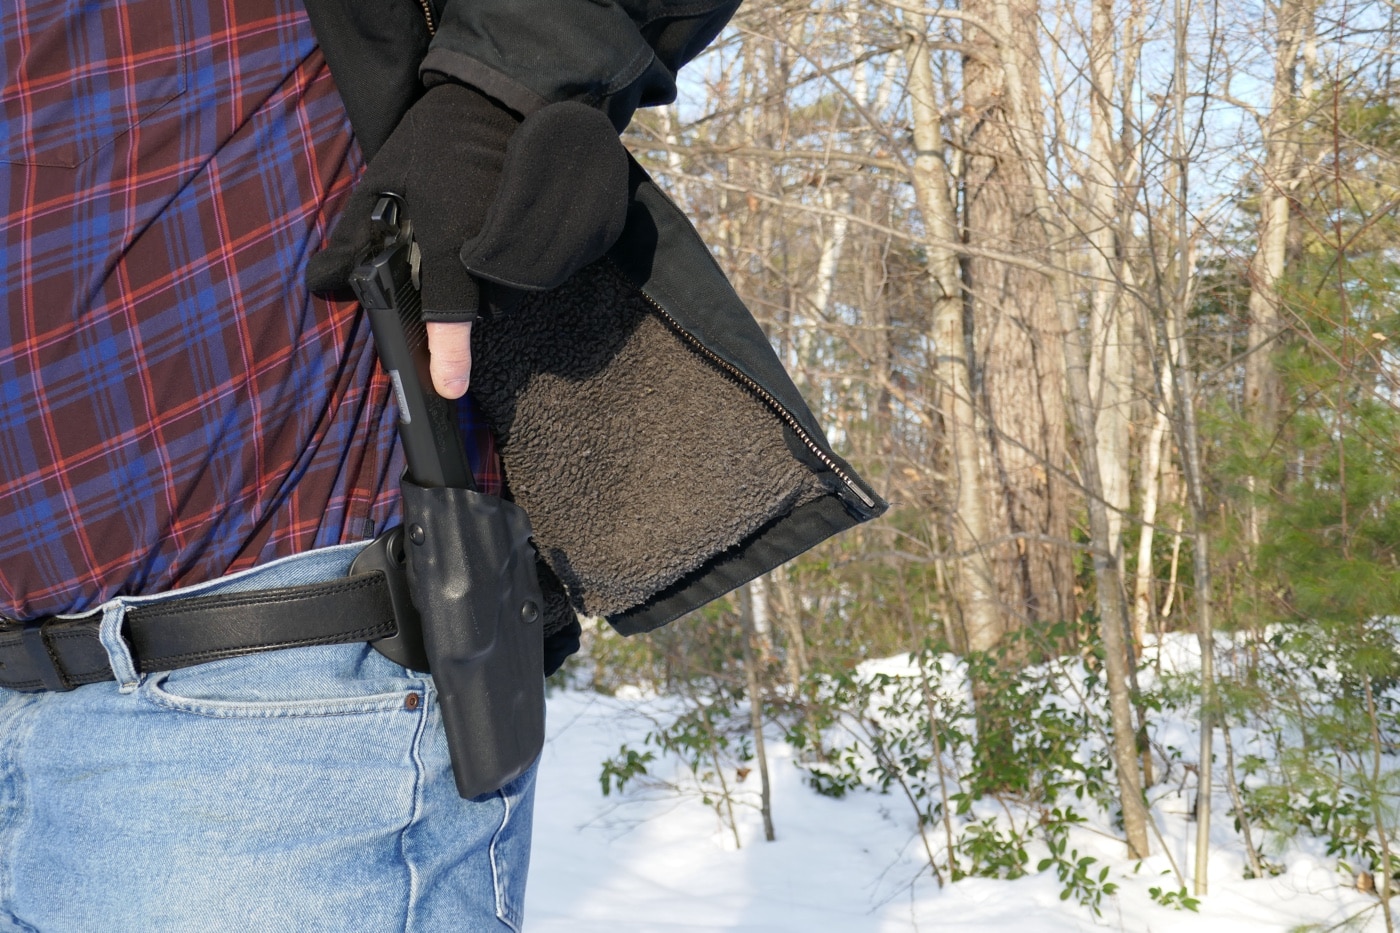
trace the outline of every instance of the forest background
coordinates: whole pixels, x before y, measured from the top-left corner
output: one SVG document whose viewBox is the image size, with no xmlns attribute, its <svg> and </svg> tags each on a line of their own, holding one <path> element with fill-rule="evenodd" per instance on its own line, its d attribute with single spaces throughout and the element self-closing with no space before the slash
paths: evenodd
<svg viewBox="0 0 1400 933">
<path fill-rule="evenodd" d="M 569 676 L 605 693 L 636 684 L 680 699 L 680 712 L 602 765 L 603 792 L 617 792 L 667 754 L 688 762 L 732 827 L 733 786 L 756 770 L 769 835 L 773 833 L 764 735 L 777 731 L 801 753 L 811 786 L 835 797 L 869 785 L 910 804 L 936 881 L 1055 871 L 1066 894 L 1094 908 L 1115 885 L 1069 845 L 1071 829 L 1103 816 L 1131 859 L 1163 850 L 1147 794 L 1168 780 L 1190 797 L 1199 840 L 1223 824 L 1238 834 L 1254 878 L 1280 871 L 1287 840 L 1303 832 L 1323 841 L 1348 881 L 1385 904 L 1400 881 L 1400 330 L 1400 4 L 1388 0 L 785 0 L 748 3 L 686 78 L 679 104 L 640 113 L 626 141 L 692 218 L 842 452 L 892 503 L 889 513 L 751 584 L 689 620 L 644 639 L 621 639 L 597 627 Z M 1209 844 L 1152 895 L 1166 907 L 1190 908 L 1207 889 Z M 1199 664 L 1161 669 L 1164 638 L 1197 643 Z M 1157 723 L 1184 714 L 1194 727 L 1190 742 L 1168 742 Z M 898 656 L 908 663 L 895 672 L 867 662 Z"/>
</svg>

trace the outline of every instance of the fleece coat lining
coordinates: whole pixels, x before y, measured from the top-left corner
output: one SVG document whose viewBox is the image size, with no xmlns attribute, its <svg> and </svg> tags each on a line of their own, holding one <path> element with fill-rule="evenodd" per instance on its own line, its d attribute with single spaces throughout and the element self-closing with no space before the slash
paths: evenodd
<svg viewBox="0 0 1400 933">
<path fill-rule="evenodd" d="M 792 454 L 778 414 L 698 353 L 664 322 L 639 290 L 605 260 L 590 265 L 556 290 L 527 296 L 511 310 L 482 319 L 474 330 L 473 394 L 495 430 L 512 498 L 529 513 L 540 553 L 568 588 L 574 607 L 588 615 L 609 616 L 626 613 L 730 549 L 738 547 L 776 519 L 831 492 L 819 477 Z"/>
</svg>

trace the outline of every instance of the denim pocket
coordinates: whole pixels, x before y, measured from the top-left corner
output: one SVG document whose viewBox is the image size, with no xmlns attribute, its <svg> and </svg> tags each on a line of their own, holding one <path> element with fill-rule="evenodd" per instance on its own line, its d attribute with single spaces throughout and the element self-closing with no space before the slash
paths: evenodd
<svg viewBox="0 0 1400 933">
<path fill-rule="evenodd" d="M 0 19 L 0 62 L 5 82 L 0 97 L 3 108 L 3 136 L 0 140 L 0 162 L 74 168 L 184 92 L 186 86 L 183 5 L 179 0 L 69 0 L 50 4 L 10 4 Z"/>
<path fill-rule="evenodd" d="M 161 708 L 214 718 L 325 717 L 420 708 L 427 684 L 363 644 L 354 644 L 277 650 L 217 661 L 145 677 L 137 693 L 145 700 Z"/>
<path fill-rule="evenodd" d="M 500 789 L 499 795 L 504 806 L 501 823 L 492 840 L 490 850 L 497 918 L 517 933 L 522 929 L 523 923 L 525 885 L 529 862 L 532 832 L 534 788 L 539 763 L 538 758 L 523 774 Z"/>
</svg>

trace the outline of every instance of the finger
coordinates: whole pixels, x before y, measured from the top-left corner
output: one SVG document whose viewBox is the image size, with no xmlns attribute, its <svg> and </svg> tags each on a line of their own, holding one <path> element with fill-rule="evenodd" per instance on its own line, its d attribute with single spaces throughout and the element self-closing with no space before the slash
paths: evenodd
<svg viewBox="0 0 1400 933">
<path fill-rule="evenodd" d="M 468 389 L 471 363 L 471 322 L 460 323 L 428 322 L 426 326 L 430 358 L 430 371 L 436 392 L 444 398 L 454 399 L 463 396 Z"/>
</svg>

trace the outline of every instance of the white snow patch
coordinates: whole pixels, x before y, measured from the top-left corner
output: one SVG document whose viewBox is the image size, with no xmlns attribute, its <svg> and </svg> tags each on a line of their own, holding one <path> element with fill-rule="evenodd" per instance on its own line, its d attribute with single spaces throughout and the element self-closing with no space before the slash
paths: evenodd
<svg viewBox="0 0 1400 933">
<path fill-rule="evenodd" d="M 1101 918 L 1073 901 L 1062 901 L 1054 871 L 1010 881 L 970 878 L 940 888 L 929 870 L 911 810 L 900 795 L 856 791 L 840 801 L 821 796 L 805 785 L 792 748 L 775 735 L 767 736 L 776 842 L 763 841 L 757 770 L 736 785 L 745 804 L 736 810 L 741 847 L 736 849 L 732 831 L 702 799 L 687 771 L 673 759 L 661 756 L 622 793 L 601 794 L 600 767 L 623 743 L 642 751 L 646 734 L 676 709 L 672 701 L 637 689 L 613 697 L 562 689 L 549 698 L 549 735 L 541 765 L 536 806 L 534 849 L 526 908 L 528 933 L 747 931 L 754 933 L 903 933 L 907 931 L 1018 931 L 1022 933 L 1117 930 L 1151 933 L 1259 933 L 1315 924 L 1321 929 L 1376 931 L 1385 929 L 1376 898 L 1358 892 L 1316 840 L 1300 840 L 1286 853 L 1282 875 L 1245 881 L 1243 845 L 1232 825 L 1220 780 L 1212 831 L 1210 890 L 1197 912 L 1164 908 L 1151 900 L 1149 887 L 1179 888 L 1160 840 L 1153 839 L 1154 855 L 1140 863 L 1129 860 L 1107 825 L 1072 830 L 1071 845 L 1109 865 L 1119 892 L 1103 899 Z M 1148 793 L 1167 849 L 1188 877 L 1194 858 L 1195 824 L 1186 817 L 1195 781 L 1177 774 Z M 1185 761 L 1194 761 L 1197 741 L 1192 722 L 1167 717 L 1155 722 L 1155 741 L 1180 747 Z M 1171 668 L 1189 671 L 1197 662 L 1193 639 L 1179 638 L 1162 647 Z M 909 672 L 902 658 L 872 663 L 872 669 L 892 674 Z"/>
</svg>

